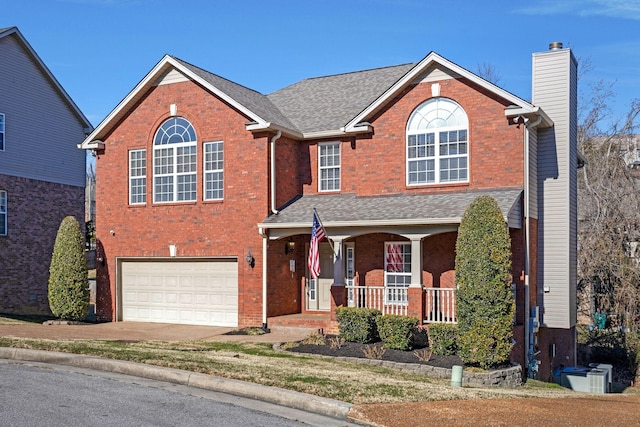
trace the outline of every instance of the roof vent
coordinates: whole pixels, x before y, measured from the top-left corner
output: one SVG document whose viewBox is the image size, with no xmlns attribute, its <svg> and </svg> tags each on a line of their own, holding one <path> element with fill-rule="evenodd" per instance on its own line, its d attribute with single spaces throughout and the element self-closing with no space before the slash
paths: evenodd
<svg viewBox="0 0 640 427">
<path fill-rule="evenodd" d="M 563 43 L 561 42 L 553 42 L 549 44 L 549 50 L 561 50 L 563 47 Z"/>
</svg>

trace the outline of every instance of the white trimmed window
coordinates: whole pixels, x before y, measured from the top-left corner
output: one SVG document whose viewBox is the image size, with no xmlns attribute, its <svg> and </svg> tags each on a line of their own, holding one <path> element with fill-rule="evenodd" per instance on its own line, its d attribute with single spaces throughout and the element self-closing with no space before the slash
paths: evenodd
<svg viewBox="0 0 640 427">
<path fill-rule="evenodd" d="M 2 113 L 0 113 L 0 151 L 4 151 L 5 147 L 5 115 Z"/>
<path fill-rule="evenodd" d="M 142 204 L 146 203 L 146 149 L 139 150 L 135 150 L 129 151 L 129 204 Z"/>
<path fill-rule="evenodd" d="M 407 294 L 407 289 L 411 283 L 411 243 L 397 242 L 385 242 L 385 284 L 385 304 L 389 304 L 406 305 L 408 301 Z"/>
<path fill-rule="evenodd" d="M 224 191 L 223 192 L 224 183 L 223 160 L 224 162 L 223 147 L 223 141 L 218 141 L 216 142 L 209 142 L 204 144 L 204 174 L 205 200 L 218 200 L 223 199 Z"/>
<path fill-rule="evenodd" d="M 469 182 L 468 166 L 469 162 L 468 155 L 468 117 L 460 105 L 453 101 L 445 98 L 434 98 L 425 102 L 416 108 L 409 119 L 407 127 L 407 185 L 416 185 L 461 182 Z"/>
<path fill-rule="evenodd" d="M 196 144 L 197 140 L 195 130 L 189 121 L 181 117 L 175 117 L 167 120 L 162 124 L 156 133 L 154 140 L 153 162 L 154 166 L 154 202 L 158 203 L 182 201 L 195 201 L 197 192 L 196 187 Z"/>
<path fill-rule="evenodd" d="M 7 192 L 0 189 L 0 236 L 6 236 L 7 234 Z"/>
<path fill-rule="evenodd" d="M 331 143 L 319 143 L 318 148 L 319 174 L 319 191 L 340 191 L 340 142 L 333 142 Z"/>
</svg>

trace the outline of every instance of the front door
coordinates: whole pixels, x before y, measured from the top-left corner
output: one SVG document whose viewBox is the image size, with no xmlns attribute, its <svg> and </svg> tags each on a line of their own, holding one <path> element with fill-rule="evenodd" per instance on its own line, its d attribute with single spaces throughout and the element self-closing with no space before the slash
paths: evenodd
<svg viewBox="0 0 640 427">
<path fill-rule="evenodd" d="M 306 295 L 306 303 L 307 310 L 329 311 L 331 307 L 331 286 L 334 280 L 334 255 L 330 245 L 326 242 L 321 242 L 319 245 L 320 271 L 320 276 L 316 279 L 309 278 Z"/>
</svg>

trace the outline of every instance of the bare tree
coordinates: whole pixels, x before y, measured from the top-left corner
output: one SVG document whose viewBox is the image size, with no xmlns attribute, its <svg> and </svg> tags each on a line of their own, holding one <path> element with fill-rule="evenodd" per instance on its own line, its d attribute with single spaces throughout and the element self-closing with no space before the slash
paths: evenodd
<svg viewBox="0 0 640 427">
<path fill-rule="evenodd" d="M 630 166 L 625 154 L 640 149 L 640 136 L 635 134 L 637 117 L 640 112 L 640 99 L 633 102 L 626 117 L 611 125 L 604 131 L 600 128 L 609 116 L 608 105 L 612 98 L 611 85 L 600 82 L 592 87 L 591 97 L 587 102 L 583 100 L 578 133 L 578 149 L 586 158 L 586 166 L 580 170 L 578 180 L 579 216 L 578 249 L 578 292 L 580 313 L 591 318 L 597 313 L 607 314 L 616 326 L 626 327 L 634 331 L 640 329 L 640 268 L 637 247 L 640 240 L 640 174 Z"/>
<path fill-rule="evenodd" d="M 494 84 L 494 85 L 498 85 L 502 78 L 502 76 L 492 64 L 488 63 L 483 63 L 478 65 L 477 70 L 477 75 L 490 82 Z"/>
</svg>

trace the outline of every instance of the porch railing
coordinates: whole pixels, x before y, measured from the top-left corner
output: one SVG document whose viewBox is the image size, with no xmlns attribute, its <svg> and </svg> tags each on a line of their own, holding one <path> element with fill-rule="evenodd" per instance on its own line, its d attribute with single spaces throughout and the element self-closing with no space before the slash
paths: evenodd
<svg viewBox="0 0 640 427">
<path fill-rule="evenodd" d="M 425 323 L 457 323 L 456 314 L 456 307 L 455 288 L 425 288 Z"/>
<path fill-rule="evenodd" d="M 408 288 L 402 287 L 360 286 L 353 286 L 345 285 L 348 301 L 348 306 L 353 307 L 362 307 L 378 309 L 384 314 L 408 315 Z M 455 297 L 456 288 L 425 288 L 425 323 L 457 323 Z"/>
<path fill-rule="evenodd" d="M 360 286 L 350 286 L 345 286 L 347 292 L 348 304 L 351 307 L 363 307 L 376 309 L 380 310 L 383 314 L 407 315 L 408 298 L 407 297 L 407 288 L 401 287 Z"/>
</svg>

